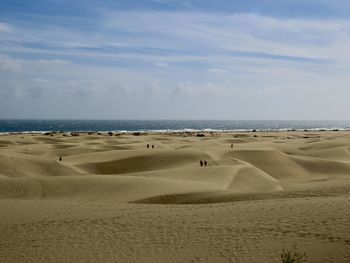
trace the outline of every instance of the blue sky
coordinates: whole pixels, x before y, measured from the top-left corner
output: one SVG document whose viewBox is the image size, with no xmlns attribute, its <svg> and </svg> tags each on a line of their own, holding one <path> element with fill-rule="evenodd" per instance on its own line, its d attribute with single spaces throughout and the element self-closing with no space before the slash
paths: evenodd
<svg viewBox="0 0 350 263">
<path fill-rule="evenodd" d="M 168 119 L 348 119 L 350 90 L 348 86 L 350 62 L 350 1 L 302 0 L 265 0 L 210 1 L 204 0 L 181 1 L 167 0 L 76 0 L 1 0 L 0 5 L 0 118 L 59 118 Z"/>
</svg>

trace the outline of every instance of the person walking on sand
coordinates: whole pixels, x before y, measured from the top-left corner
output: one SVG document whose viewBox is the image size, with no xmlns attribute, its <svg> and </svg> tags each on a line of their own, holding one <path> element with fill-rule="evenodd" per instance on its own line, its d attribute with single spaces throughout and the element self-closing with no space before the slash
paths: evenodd
<svg viewBox="0 0 350 263">
<path fill-rule="evenodd" d="M 147 149 L 149 149 L 149 144 L 147 144 Z"/>
<path fill-rule="evenodd" d="M 233 148 L 233 144 L 231 144 L 231 148 Z"/>
<path fill-rule="evenodd" d="M 205 159 L 204 161 L 204 165 L 206 168 L 207 164 L 207 161 Z"/>
<path fill-rule="evenodd" d="M 200 167 L 204 166 L 203 165 L 203 161 L 201 159 L 200 161 Z"/>
<path fill-rule="evenodd" d="M 59 159 L 60 163 L 62 161 L 62 157 L 60 155 Z"/>
<path fill-rule="evenodd" d="M 155 147 L 152 143 L 152 149 L 156 148 Z"/>
</svg>

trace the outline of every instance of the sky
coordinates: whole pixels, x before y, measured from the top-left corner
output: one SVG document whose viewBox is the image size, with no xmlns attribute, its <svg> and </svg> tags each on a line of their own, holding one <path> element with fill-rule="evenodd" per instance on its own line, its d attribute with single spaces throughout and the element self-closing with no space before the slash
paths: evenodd
<svg viewBox="0 0 350 263">
<path fill-rule="evenodd" d="M 104 119 L 194 119 L 309 120 L 348 120 L 350 109 L 350 0 L 219 0 L 34 0 L 0 0 L 0 118 Z"/>
</svg>

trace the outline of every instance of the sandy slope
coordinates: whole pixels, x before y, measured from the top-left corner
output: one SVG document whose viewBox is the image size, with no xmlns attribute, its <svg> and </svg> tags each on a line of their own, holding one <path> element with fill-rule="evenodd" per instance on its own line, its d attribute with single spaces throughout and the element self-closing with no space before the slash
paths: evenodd
<svg viewBox="0 0 350 263">
<path fill-rule="evenodd" d="M 291 132 L 287 133 L 260 133 L 208 134 L 204 137 L 197 137 L 193 134 L 153 134 L 137 136 L 131 135 L 110 136 L 103 134 L 72 136 L 68 134 L 40 135 L 2 135 L 0 141 L 0 262 L 206 262 L 278 262 L 281 248 L 292 248 L 296 243 L 300 251 L 306 252 L 310 262 L 350 262 L 350 132 L 331 132 L 307 133 Z M 208 160 L 208 167 L 199 167 L 199 160 Z M 147 149 L 146 144 L 155 145 L 155 149 Z M 63 156 L 63 162 L 58 161 L 59 156 Z"/>
</svg>

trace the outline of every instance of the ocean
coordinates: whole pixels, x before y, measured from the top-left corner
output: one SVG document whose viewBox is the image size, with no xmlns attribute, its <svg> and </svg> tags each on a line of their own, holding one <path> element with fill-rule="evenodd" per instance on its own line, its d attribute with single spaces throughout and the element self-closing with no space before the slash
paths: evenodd
<svg viewBox="0 0 350 263">
<path fill-rule="evenodd" d="M 137 131 L 150 132 L 207 131 L 274 131 L 297 130 L 350 130 L 350 121 L 306 121 L 250 120 L 37 120 L 2 119 L 0 122 L 0 133 L 33 132 L 38 132 L 61 131 L 67 132 L 80 131 L 96 131 L 105 132 L 109 131 L 124 132 L 133 132 Z"/>
</svg>

